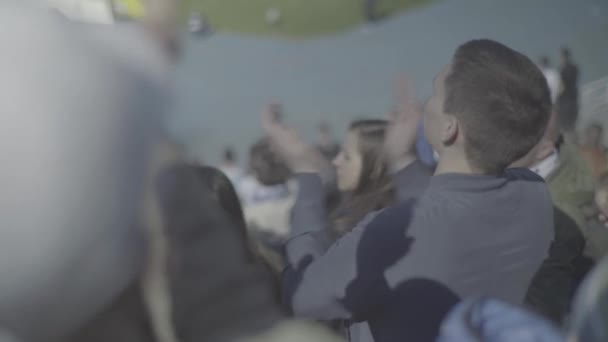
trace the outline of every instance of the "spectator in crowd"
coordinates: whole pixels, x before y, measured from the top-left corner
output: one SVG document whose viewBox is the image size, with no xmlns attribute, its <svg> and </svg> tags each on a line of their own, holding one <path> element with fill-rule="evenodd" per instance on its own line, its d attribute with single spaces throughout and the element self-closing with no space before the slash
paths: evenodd
<svg viewBox="0 0 608 342">
<path fill-rule="evenodd" d="M 562 88 L 561 79 L 560 75 L 558 71 L 552 67 L 548 56 L 542 56 L 539 61 L 539 65 L 547 81 L 551 95 L 552 102 L 555 103 L 559 94 Z"/>
<path fill-rule="evenodd" d="M 228 147 L 223 150 L 222 163 L 220 169 L 229 179 L 236 187 L 240 182 L 244 176 L 244 171 L 240 168 L 236 159 L 236 154 L 232 147 Z"/>
<path fill-rule="evenodd" d="M 289 232 L 290 212 L 295 200 L 298 189 L 295 183 L 291 181 L 291 173 L 284 161 L 274 151 L 268 140 L 264 138 L 255 143 L 250 150 L 250 174 L 246 176 L 240 184 L 239 190 L 244 209 L 245 219 L 252 242 L 256 246 L 256 250 L 275 271 L 281 272 L 283 267 L 283 252 L 282 245 Z"/>
<path fill-rule="evenodd" d="M 587 268 L 579 269 L 581 265 L 585 265 L 583 254 L 585 246 L 585 239 L 580 229 L 574 220 L 558 208 L 554 206 L 554 237 L 549 250 L 549 254 L 536 273 L 528 290 L 525 302 L 528 307 L 557 324 L 562 324 L 569 313 L 574 294 L 580 283 L 581 274 L 587 273 Z"/>
<path fill-rule="evenodd" d="M 305 335 L 321 342 L 334 342 L 335 338 L 326 331 L 308 323 L 287 322 L 278 298 L 275 279 L 267 268 L 250 257 L 242 212 L 233 187 L 223 174 L 216 169 L 195 167 L 182 164 L 177 164 L 166 169 L 157 182 L 166 232 L 170 248 L 168 267 L 172 308 L 172 321 L 178 340 L 183 342 L 206 341 L 228 342 L 253 340 L 258 335 L 264 336 L 264 341 L 282 342 L 297 341 Z"/>
<path fill-rule="evenodd" d="M 560 126 L 564 131 L 569 132 L 573 131 L 576 127 L 578 116 L 579 105 L 578 100 L 578 86 L 579 70 L 572 60 L 570 50 L 565 47 L 561 49 L 561 66 L 560 71 L 562 90 L 557 100 L 557 107 L 559 115 L 559 120 Z"/>
<path fill-rule="evenodd" d="M 598 179 L 602 173 L 608 170 L 608 151 L 603 142 L 603 129 L 602 125 L 596 123 L 589 126 L 586 130 L 582 138 L 581 151 L 582 154 L 589 164 L 593 173 L 594 179 Z"/>
<path fill-rule="evenodd" d="M 602 253 L 592 243 L 593 237 L 586 219 L 585 206 L 589 205 L 593 198 L 593 179 L 589 167 L 579 155 L 577 148 L 569 136 L 561 137 L 557 114 L 554 113 L 544 137 L 533 152 L 534 158 L 531 169 L 546 180 L 554 205 L 558 210 L 555 215 L 555 238 L 549 258 L 543 265 L 528 295 L 528 303 L 540 312 L 557 321 L 559 317 L 563 318 L 564 298 L 567 268 L 557 273 L 550 263 L 555 259 L 563 262 L 577 250 L 578 238 L 567 227 L 571 226 L 570 219 L 574 221 L 584 238 L 584 249 L 582 255 L 572 260 L 572 271 L 574 272 L 573 289 L 577 288 L 584 277 L 589 271 Z M 549 290 L 547 281 L 556 281 L 556 277 L 562 277 L 561 285 Z"/>
<path fill-rule="evenodd" d="M 341 151 L 334 161 L 336 169 L 338 190 L 343 194 L 340 202 L 330 215 L 330 220 L 337 236 L 341 236 L 350 230 L 369 213 L 382 209 L 394 204 L 395 200 L 394 187 L 390 171 L 383 152 L 387 124 L 386 120 L 359 120 L 352 123 L 345 138 Z M 317 195 L 320 200 L 324 199 L 325 194 L 321 193 Z"/>
<path fill-rule="evenodd" d="M 329 160 L 334 160 L 340 151 L 340 147 L 333 136 L 331 128 L 326 122 L 322 122 L 318 127 L 318 141 L 317 146 L 323 155 Z"/>
<path fill-rule="evenodd" d="M 569 312 L 573 296 L 584 274 L 588 271 L 590 260 L 584 256 L 585 242 L 585 237 L 579 224 L 585 222 L 577 222 L 560 208 L 557 202 L 564 208 L 564 200 L 560 197 L 554 204 L 554 237 L 549 250 L 549 254 L 535 275 L 526 297 L 527 306 L 557 324 L 561 324 Z M 554 173 L 559 165 L 559 154 L 556 150 L 555 140 L 559 133 L 557 118 L 553 113 L 544 137 L 534 149 L 514 166 L 530 167 L 537 173 L 549 181 L 550 186 L 559 188 L 559 183 L 552 183 Z"/>
<path fill-rule="evenodd" d="M 592 209 L 588 218 L 588 240 L 589 248 L 592 252 L 591 254 L 596 262 L 597 262 L 608 255 L 608 173 L 604 173 L 599 178 L 596 187 Z"/>
<path fill-rule="evenodd" d="M 425 192 L 420 196 L 369 216 L 333 244 L 327 237 L 327 228 L 316 212 L 322 212 L 317 201 L 301 201 L 302 207 L 294 211 L 291 236 L 286 245 L 288 264 L 283 280 L 285 295 L 296 316 L 320 319 L 344 319 L 349 321 L 349 339 L 353 341 L 432 340 L 437 336 L 440 322 L 451 307 L 462 297 L 485 294 L 513 303 L 522 303 L 533 276 L 546 256 L 553 233 L 552 204 L 546 187 L 541 178 L 526 169 L 505 169 L 524 156 L 541 140 L 550 116 L 551 100 L 547 84 L 541 72 L 527 57 L 494 41 L 476 40 L 464 44 L 458 48 L 450 65 L 441 70 L 434 83 L 433 95 L 425 107 L 425 127 L 429 140 L 439 155 L 437 170 Z M 315 159 L 287 129 L 267 118 L 264 127 L 297 173 L 307 173 L 298 176 L 301 198 L 305 199 L 308 192 L 322 187 L 321 179 L 315 175 Z M 408 143 L 400 147 L 405 151 L 413 151 L 419 113 L 414 105 L 399 116 L 410 126 L 402 132 L 392 130 L 387 138 L 387 147 L 392 146 L 392 133 Z M 359 336 L 361 325 L 369 325 L 370 336 Z"/>
<path fill-rule="evenodd" d="M 599 210 L 599 217 L 602 222 L 606 224 L 608 220 L 608 173 L 605 173 L 600 176 L 598 187 L 596 191 L 595 198 L 595 202 Z"/>
<path fill-rule="evenodd" d="M 534 151 L 534 159 L 531 169 L 546 180 L 554 204 L 568 216 L 574 220 L 585 236 L 586 242 L 588 239 L 585 218 L 584 206 L 588 205 L 593 199 L 594 182 L 590 168 L 580 156 L 577 148 L 568 136 L 562 137 L 560 133 L 559 119 L 555 112 L 542 140 Z M 594 256 L 590 249 L 588 243 L 586 254 L 589 258 Z"/>
</svg>

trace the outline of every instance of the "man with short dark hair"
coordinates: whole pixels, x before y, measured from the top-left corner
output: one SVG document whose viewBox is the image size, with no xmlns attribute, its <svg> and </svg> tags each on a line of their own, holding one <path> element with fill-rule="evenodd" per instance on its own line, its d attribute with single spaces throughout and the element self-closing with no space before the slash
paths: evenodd
<svg viewBox="0 0 608 342">
<path fill-rule="evenodd" d="M 346 319 L 349 341 L 433 341 L 437 335 L 440 322 L 452 306 L 461 298 L 477 295 L 487 295 L 518 304 L 522 303 L 533 276 L 547 255 L 553 231 L 553 214 L 550 196 L 542 179 L 527 169 L 505 169 L 528 153 L 542 137 L 549 119 L 551 104 L 549 90 L 541 72 L 526 56 L 491 40 L 474 40 L 459 47 L 452 60 L 435 78 L 433 93 L 425 108 L 425 128 L 427 137 L 439 156 L 438 166 L 425 193 L 418 198 L 370 215 L 335 243 L 328 239 L 328 231 L 319 215 L 312 216 L 309 207 L 319 212 L 320 201 L 306 200 L 308 191 L 320 192 L 321 180 L 315 173 L 298 175 L 300 191 L 293 213 L 291 238 L 286 244 L 288 267 L 284 273 L 284 287 L 286 298 L 297 316 L 325 320 Z M 297 142 L 290 140 L 281 125 L 266 121 L 265 127 L 287 158 L 301 158 Z M 403 151 L 411 150 L 415 139 L 417 110 L 412 105 L 402 115 L 403 120 L 409 119 L 412 129 L 391 134 L 412 135 Z M 311 172 L 315 169 L 300 160 L 298 172 Z"/>
</svg>

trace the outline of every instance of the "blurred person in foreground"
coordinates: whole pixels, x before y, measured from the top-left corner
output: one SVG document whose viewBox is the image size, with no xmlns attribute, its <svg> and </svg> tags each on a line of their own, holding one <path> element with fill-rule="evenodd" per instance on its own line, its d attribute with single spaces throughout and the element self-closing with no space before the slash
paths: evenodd
<svg viewBox="0 0 608 342">
<path fill-rule="evenodd" d="M 338 340 L 324 329 L 311 323 L 289 321 L 283 312 L 276 289 L 275 279 L 266 267 L 254 257 L 249 248 L 244 218 L 236 192 L 227 177 L 217 169 L 206 167 L 195 167 L 179 163 L 164 169 L 157 182 L 157 186 L 169 249 L 167 264 L 167 277 L 170 285 L 168 295 L 171 300 L 171 322 L 178 340 L 184 342 L 211 341 L 215 342 L 260 341 L 292 342 L 304 339 L 308 341 L 333 342 Z"/>
<path fill-rule="evenodd" d="M 0 208 L 2 240 L 0 271 L 4 279 L 0 287 L 0 331 L 18 341 L 36 342 L 64 341 L 109 306 L 137 280 L 144 266 L 146 250 L 140 215 L 145 174 L 151 169 L 149 163 L 153 148 L 162 138 L 162 115 L 169 103 L 171 67 L 175 56 L 175 1 L 160 1 L 152 3 L 142 25 L 107 26 L 73 22 L 50 10 L 40 1 L 9 1 L 0 2 L 0 18 L 3 24 L 0 39 L 3 43 L 0 70 L 2 74 L 0 110 L 2 117 L 0 153 L 6 165 L 0 172 L 0 182 L 3 192 Z"/>
<path fill-rule="evenodd" d="M 323 320 L 340 319 L 349 321 L 348 332 L 350 341 L 431 341 L 436 338 L 442 318 L 461 298 L 474 295 L 489 295 L 511 303 L 521 304 L 535 273 L 547 255 L 553 232 L 553 214 L 550 196 L 542 179 L 527 169 L 506 169 L 525 155 L 541 140 L 550 116 L 551 102 L 549 90 L 541 71 L 525 56 L 499 43 L 488 40 L 474 40 L 461 45 L 456 51 L 450 64 L 440 71 L 434 82 L 433 95 L 425 107 L 425 134 L 440 157 L 436 171 L 423 195 L 370 215 L 334 243 L 328 237 L 328 228 L 312 209 L 319 203 L 305 202 L 311 209 L 294 215 L 291 236 L 286 245 L 288 265 L 283 278 L 285 296 L 296 316 Z M 296 135 L 281 124 L 266 118 L 264 122 L 267 131 L 297 174 L 301 189 L 299 197 L 322 186 L 314 150 L 306 147 Z M 411 156 L 420 114 L 411 100 L 401 111 L 387 139 L 388 158 Z M 361 335 L 368 325 L 371 336 Z"/>
<path fill-rule="evenodd" d="M 558 71 L 552 67 L 548 56 L 541 56 L 539 62 L 539 66 L 545 77 L 547 81 L 551 95 L 552 103 L 555 103 L 562 88 L 561 79 L 560 75 Z"/>
<path fill-rule="evenodd" d="M 562 84 L 561 91 L 557 99 L 557 108 L 559 115 L 559 124 L 562 130 L 566 132 L 571 132 L 576 129 L 579 107 L 578 81 L 579 77 L 579 70 L 577 65 L 572 61 L 570 49 L 563 47 L 560 52 L 561 64 L 560 68 L 561 86 Z"/>
<path fill-rule="evenodd" d="M 594 179 L 598 180 L 602 173 L 608 170 L 608 150 L 604 144 L 603 126 L 598 123 L 594 123 L 587 128 L 581 138 L 581 145 L 580 149 L 583 156 L 589 164 L 593 173 Z"/>
</svg>

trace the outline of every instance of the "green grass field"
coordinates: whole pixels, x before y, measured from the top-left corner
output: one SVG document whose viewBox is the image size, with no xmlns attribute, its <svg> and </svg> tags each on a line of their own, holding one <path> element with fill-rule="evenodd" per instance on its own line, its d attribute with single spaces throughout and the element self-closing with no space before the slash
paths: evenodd
<svg viewBox="0 0 608 342">
<path fill-rule="evenodd" d="M 205 15 L 211 24 L 216 30 L 242 33 L 280 36 L 294 38 L 303 38 L 319 36 L 351 28 L 364 20 L 362 12 L 362 0 L 184 0 L 184 16 L 191 11 L 199 11 Z M 431 0 L 378 0 L 378 11 L 381 16 L 389 16 L 403 10 L 429 2 Z M 267 25 L 265 21 L 265 12 L 272 7 L 280 9 L 282 16 L 281 22 L 275 26 Z"/>
</svg>

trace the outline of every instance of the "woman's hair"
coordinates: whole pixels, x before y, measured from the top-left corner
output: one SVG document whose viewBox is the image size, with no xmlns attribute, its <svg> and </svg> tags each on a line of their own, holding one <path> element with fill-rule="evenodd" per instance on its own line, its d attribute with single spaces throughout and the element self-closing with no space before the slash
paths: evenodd
<svg viewBox="0 0 608 342">
<path fill-rule="evenodd" d="M 349 231 L 369 213 L 392 205 L 395 201 L 394 185 L 389 170 L 384 151 L 384 143 L 388 124 L 387 120 L 374 119 L 353 121 L 348 131 L 357 135 L 357 147 L 362 159 L 362 168 L 357 186 L 350 194 L 346 194 L 340 205 L 333 211 L 332 218 L 334 228 L 337 234 L 341 235 Z"/>
<path fill-rule="evenodd" d="M 234 223 L 237 228 L 245 246 L 244 246 L 249 261 L 253 261 L 255 258 L 252 251 L 247 230 L 247 226 L 244 215 L 241 203 L 237 193 L 230 179 L 222 172 L 214 167 L 204 166 L 192 166 L 203 186 L 209 190 L 210 194 L 224 212 Z"/>
<path fill-rule="evenodd" d="M 274 276 L 266 266 L 252 260 L 240 203 L 232 185 L 224 174 L 213 168 L 178 164 L 166 168 L 159 177 L 157 183 L 159 202 L 169 246 L 168 272 L 172 302 L 172 313 L 175 330 L 180 341 L 206 341 L 231 340 L 242 335 L 252 326 L 263 328 L 271 326 L 283 317 Z M 224 320 L 218 324 L 217 317 L 233 317 L 229 320 Z M 248 298 L 257 298 L 253 302 Z"/>
</svg>

